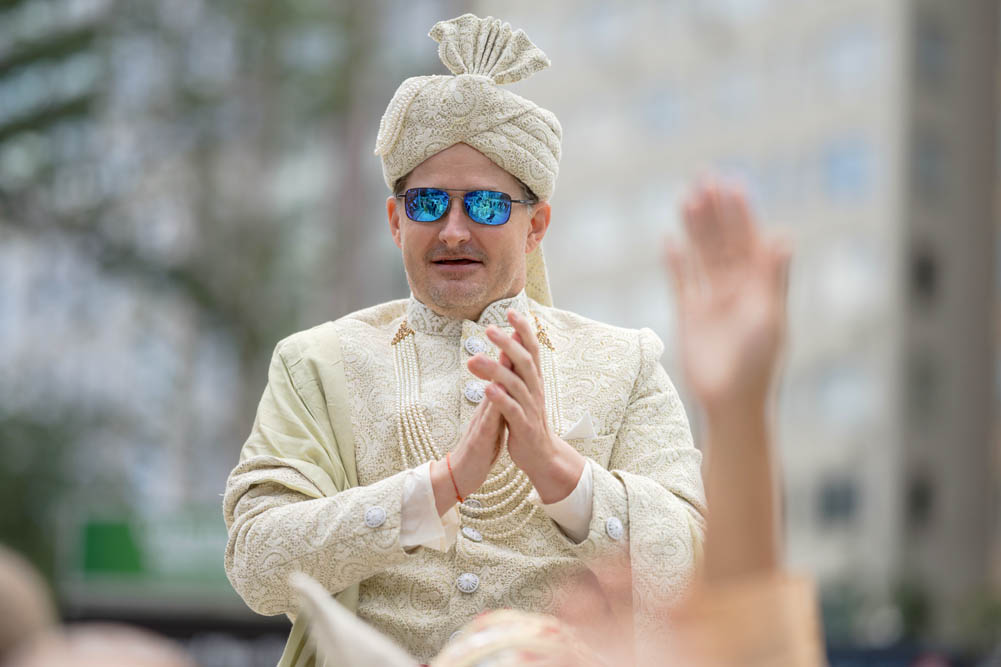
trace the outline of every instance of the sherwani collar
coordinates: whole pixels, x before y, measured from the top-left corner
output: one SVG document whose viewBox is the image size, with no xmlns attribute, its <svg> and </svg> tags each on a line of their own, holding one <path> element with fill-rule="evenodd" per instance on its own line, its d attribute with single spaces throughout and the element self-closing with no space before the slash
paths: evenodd
<svg viewBox="0 0 1001 667">
<path fill-rule="evenodd" d="M 455 337 L 462 337 L 463 320 L 451 319 L 438 314 L 411 295 L 406 307 L 406 320 L 409 327 L 418 332 L 436 335 Z M 517 295 L 492 302 L 482 312 L 476 323 L 484 328 L 492 324 L 499 327 L 510 327 L 506 317 L 507 309 L 513 309 L 522 313 L 529 313 L 529 301 L 523 289 Z"/>
</svg>

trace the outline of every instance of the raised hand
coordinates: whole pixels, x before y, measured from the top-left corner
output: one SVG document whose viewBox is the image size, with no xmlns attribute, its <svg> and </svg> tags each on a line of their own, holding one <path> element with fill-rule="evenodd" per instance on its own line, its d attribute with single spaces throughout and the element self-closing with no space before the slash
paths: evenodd
<svg viewBox="0 0 1001 667">
<path fill-rule="evenodd" d="M 786 241 L 761 236 L 749 210 L 744 194 L 736 188 L 717 183 L 705 183 L 693 189 L 684 202 L 682 210 L 687 238 L 683 244 L 668 242 L 667 261 L 675 286 L 684 371 L 690 389 L 706 411 L 726 410 L 751 400 L 766 400 L 785 335 L 787 277 L 791 252 Z"/>
<path fill-rule="evenodd" d="M 675 283 L 683 367 L 689 387 L 706 414 L 706 451 L 705 483 L 709 509 L 704 575 L 707 583 L 775 571 L 781 563 L 777 495 L 768 401 L 785 334 L 787 280 L 790 251 L 786 242 L 761 237 L 740 190 L 719 184 L 705 184 L 694 189 L 682 205 L 687 237 L 684 245 L 668 244 L 667 261 Z"/>
</svg>

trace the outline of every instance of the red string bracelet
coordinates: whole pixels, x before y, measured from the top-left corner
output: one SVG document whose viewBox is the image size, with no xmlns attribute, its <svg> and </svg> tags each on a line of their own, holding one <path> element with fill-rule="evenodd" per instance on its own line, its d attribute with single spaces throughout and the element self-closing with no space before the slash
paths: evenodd
<svg viewBox="0 0 1001 667">
<path fill-rule="evenodd" d="M 459 492 L 454 476 L 450 463 L 450 453 L 446 453 L 446 462 L 452 483 L 459 503 L 465 502 L 464 500 Z"/>
</svg>

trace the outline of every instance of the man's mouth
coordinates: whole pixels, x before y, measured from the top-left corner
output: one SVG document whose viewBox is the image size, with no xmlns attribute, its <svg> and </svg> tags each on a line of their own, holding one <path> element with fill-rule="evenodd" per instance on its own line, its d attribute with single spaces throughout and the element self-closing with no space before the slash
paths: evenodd
<svg viewBox="0 0 1001 667">
<path fill-rule="evenodd" d="M 481 263 L 479 261 L 467 258 L 450 258 L 435 260 L 432 263 L 443 266 L 453 266 L 474 264 Z"/>
</svg>

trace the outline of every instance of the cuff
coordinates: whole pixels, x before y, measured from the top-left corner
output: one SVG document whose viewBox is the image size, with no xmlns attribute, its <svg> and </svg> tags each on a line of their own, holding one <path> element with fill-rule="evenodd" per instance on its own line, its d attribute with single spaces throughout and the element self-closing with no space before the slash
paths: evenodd
<svg viewBox="0 0 1001 667">
<path fill-rule="evenodd" d="M 616 475 L 593 460 L 589 458 L 588 463 L 592 477 L 592 492 L 591 515 L 582 541 L 572 545 L 580 557 L 588 559 L 603 559 L 628 558 L 629 550 L 629 519 L 627 494 L 624 482 Z"/>
<path fill-rule="evenodd" d="M 444 552 L 449 550 L 456 542 L 459 520 L 457 509 L 454 505 L 442 516 L 438 516 L 430 474 L 430 461 L 409 471 L 403 487 L 400 535 L 400 544 L 405 550 L 422 546 Z"/>
<path fill-rule="evenodd" d="M 586 463 L 576 486 L 570 494 L 563 499 L 550 504 L 543 504 L 536 490 L 532 490 L 529 496 L 530 501 L 543 509 L 546 513 L 574 543 L 579 544 L 588 536 L 592 513 L 593 495 L 593 484 L 590 463 Z"/>
</svg>

